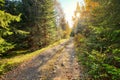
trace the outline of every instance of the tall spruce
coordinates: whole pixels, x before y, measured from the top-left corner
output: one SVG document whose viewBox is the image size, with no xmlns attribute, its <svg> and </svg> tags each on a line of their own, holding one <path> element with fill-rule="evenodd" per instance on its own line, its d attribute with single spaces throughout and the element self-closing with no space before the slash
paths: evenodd
<svg viewBox="0 0 120 80">
<path fill-rule="evenodd" d="M 10 23 L 17 21 L 20 21 L 20 16 L 16 16 L 12 15 L 9 13 L 5 12 L 4 7 L 5 3 L 4 0 L 0 0 L 0 56 L 6 55 L 7 54 L 3 54 L 8 51 L 9 51 L 9 50 L 14 48 L 15 45 L 12 43 L 7 42 L 4 38 L 4 36 L 13 34 L 14 33 L 10 31 L 11 29 Z"/>
<path fill-rule="evenodd" d="M 23 0 L 24 7 L 27 9 L 25 9 L 26 13 L 25 12 L 27 19 L 25 20 L 27 20 L 29 24 L 28 26 L 30 26 L 30 44 L 33 50 L 38 49 L 41 47 L 43 47 L 51 43 L 51 41 L 54 41 L 55 34 L 56 32 L 55 33 L 56 29 L 55 25 L 54 10 L 54 5 L 53 0 Z"/>
</svg>

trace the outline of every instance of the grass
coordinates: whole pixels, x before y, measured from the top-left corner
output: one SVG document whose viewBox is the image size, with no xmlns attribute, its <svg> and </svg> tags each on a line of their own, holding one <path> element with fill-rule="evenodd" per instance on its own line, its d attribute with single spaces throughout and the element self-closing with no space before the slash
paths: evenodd
<svg viewBox="0 0 120 80">
<path fill-rule="evenodd" d="M 22 63 L 31 59 L 40 54 L 44 51 L 53 47 L 63 42 L 67 41 L 67 39 L 63 39 L 59 41 L 54 43 L 55 44 L 52 44 L 47 47 L 41 49 L 33 52 L 31 53 L 24 54 L 10 58 L 2 59 L 0 61 L 0 75 L 4 74 L 9 71 L 13 69 Z"/>
</svg>

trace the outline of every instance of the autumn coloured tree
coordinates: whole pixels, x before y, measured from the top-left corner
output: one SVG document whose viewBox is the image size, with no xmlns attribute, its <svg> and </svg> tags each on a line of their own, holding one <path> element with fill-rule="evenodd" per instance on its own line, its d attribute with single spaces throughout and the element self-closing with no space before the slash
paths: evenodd
<svg viewBox="0 0 120 80">
<path fill-rule="evenodd" d="M 65 18 L 65 15 L 60 4 L 57 0 L 55 0 L 55 5 L 56 19 L 56 24 L 58 29 L 59 35 L 60 36 L 62 37 L 60 38 L 68 38 L 70 35 L 71 30 L 69 25 Z"/>
</svg>

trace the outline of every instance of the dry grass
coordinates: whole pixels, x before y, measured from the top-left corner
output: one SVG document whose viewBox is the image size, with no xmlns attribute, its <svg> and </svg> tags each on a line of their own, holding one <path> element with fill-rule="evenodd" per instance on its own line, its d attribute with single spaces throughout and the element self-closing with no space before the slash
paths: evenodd
<svg viewBox="0 0 120 80">
<path fill-rule="evenodd" d="M 19 64 L 31 59 L 36 56 L 40 54 L 44 51 L 57 45 L 68 40 L 69 39 L 63 39 L 59 41 L 54 43 L 54 44 L 49 45 L 49 46 L 36 51 L 31 53 L 24 54 L 10 58 L 2 59 L 0 61 L 0 75 L 6 73 L 4 72 L 8 72 L 8 71 L 13 69 L 14 68 L 19 65 Z"/>
</svg>

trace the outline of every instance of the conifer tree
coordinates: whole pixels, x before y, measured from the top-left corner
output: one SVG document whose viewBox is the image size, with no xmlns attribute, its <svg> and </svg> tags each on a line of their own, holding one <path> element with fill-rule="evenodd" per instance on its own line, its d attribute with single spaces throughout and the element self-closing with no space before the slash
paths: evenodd
<svg viewBox="0 0 120 80">
<path fill-rule="evenodd" d="M 31 29 L 30 30 L 30 39 L 31 43 L 30 44 L 33 49 L 37 49 L 41 47 L 45 46 L 51 43 L 51 40 L 54 41 L 55 33 L 56 33 L 55 31 L 56 29 L 55 24 L 54 11 L 54 7 L 53 0 L 37 0 L 39 1 L 33 0 L 23 0 L 24 4 L 24 5 L 26 8 L 26 13 L 25 13 L 27 18 L 27 22 L 28 21 L 30 25 L 29 25 Z"/>
<path fill-rule="evenodd" d="M 89 29 L 90 27 L 90 33 L 86 38 L 82 37 L 78 39 L 77 40 L 77 48 L 79 45 L 78 53 L 79 51 L 80 56 L 79 56 L 82 60 L 86 68 L 88 73 L 90 76 L 90 78 L 97 80 L 119 80 L 120 78 L 120 64 L 120 54 L 117 53 L 120 53 L 120 37 L 119 39 L 120 33 L 120 22 L 119 24 L 120 18 L 119 14 L 120 12 L 120 1 L 118 0 L 105 0 L 107 1 L 99 0 L 85 0 L 85 5 L 84 9 L 81 14 L 83 16 L 80 18 L 82 21 L 82 25 L 86 25 Z M 80 31 L 77 33 L 81 34 Z M 84 36 L 83 33 L 82 36 Z"/>
<path fill-rule="evenodd" d="M 10 23 L 16 21 L 20 21 L 20 16 L 15 16 L 10 14 L 6 12 L 5 13 L 3 6 L 4 8 L 4 2 L 5 4 L 4 0 L 0 0 L 0 9 L 1 7 L 0 14 L 0 55 L 5 55 L 2 53 L 4 53 L 9 50 L 15 47 L 14 46 L 12 43 L 5 42 L 7 41 L 3 38 L 5 35 L 9 35 L 13 33 L 9 31 L 11 30 L 9 29 L 11 29 L 9 25 Z"/>
</svg>

